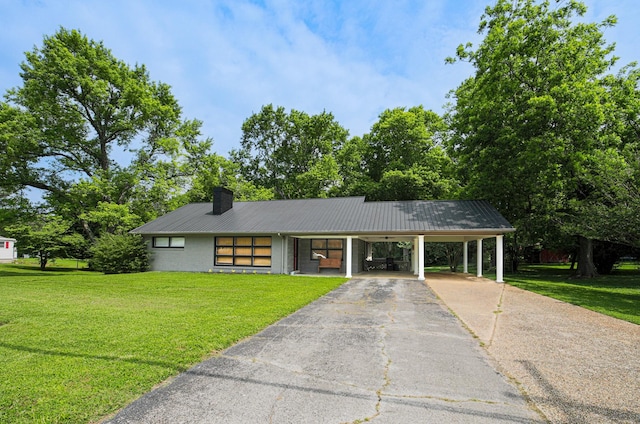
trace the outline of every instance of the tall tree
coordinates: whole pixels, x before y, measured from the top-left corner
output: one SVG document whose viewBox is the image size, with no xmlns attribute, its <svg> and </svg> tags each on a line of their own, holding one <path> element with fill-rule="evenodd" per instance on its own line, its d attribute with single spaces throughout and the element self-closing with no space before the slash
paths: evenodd
<svg viewBox="0 0 640 424">
<path fill-rule="evenodd" d="M 316 115 L 311 115 L 292 109 L 288 114 L 283 107 L 274 108 L 272 104 L 264 106 L 260 112 L 252 115 L 243 123 L 242 132 L 241 149 L 231 151 L 231 159 L 240 166 L 241 175 L 249 182 L 272 191 L 276 197 L 284 199 L 299 198 L 327 197 L 332 189 L 340 184 L 337 164 L 335 154 L 347 140 L 348 132 L 336 122 L 332 114 L 326 112 Z"/>
<path fill-rule="evenodd" d="M 22 192 L 10 192 L 4 189 L 0 188 L 0 235 L 4 235 L 4 230 L 5 226 L 11 225 L 32 215 L 34 211 L 33 211 L 29 201 Z"/>
<path fill-rule="evenodd" d="M 244 201 L 269 200 L 274 198 L 273 190 L 258 186 L 253 183 L 245 180 L 240 171 L 240 165 L 228 159 L 218 155 L 213 154 L 204 159 L 202 168 L 192 179 L 188 190 L 185 194 L 183 203 L 198 202 L 212 202 L 214 188 L 222 186 L 231 190 L 234 194 L 234 199 Z"/>
<path fill-rule="evenodd" d="M 56 258 L 65 257 L 73 257 L 74 253 L 82 250 L 84 239 L 78 234 L 73 231 L 71 223 L 62 219 L 58 216 L 41 214 L 34 217 L 27 222 L 16 223 L 6 227 L 7 232 L 18 240 L 18 248 L 19 252 L 29 254 L 39 258 L 40 269 L 44 270 L 49 261 Z"/>
<path fill-rule="evenodd" d="M 345 183 L 343 191 L 349 194 L 365 195 L 372 200 L 436 199 L 456 196 L 458 184 L 453 174 L 453 164 L 441 144 L 440 138 L 445 128 L 442 118 L 433 111 L 426 110 L 421 106 L 389 109 L 381 113 L 378 120 L 372 127 L 370 132 L 362 137 L 350 140 L 338 156 Z"/>
<path fill-rule="evenodd" d="M 617 60 L 612 55 L 614 47 L 605 42 L 602 30 L 615 24 L 615 17 L 610 17 L 601 23 L 574 22 L 574 18 L 584 16 L 587 6 L 577 1 L 556 2 L 527 0 L 498 0 L 494 6 L 487 7 L 478 30 L 486 36 L 477 49 L 470 44 L 458 46 L 457 59 L 471 63 L 477 71 L 453 92 L 454 103 L 449 111 L 452 134 L 449 145 L 470 196 L 488 199 L 518 228 L 518 235 L 531 244 L 562 233 L 576 236 L 580 242 L 579 274 L 586 277 L 595 275 L 591 240 L 601 234 L 584 231 L 579 224 L 585 220 L 584 202 L 592 197 L 585 176 L 590 174 L 594 156 L 609 149 L 619 150 L 620 138 L 613 129 L 620 123 L 616 117 L 619 109 L 605 75 Z"/>
<path fill-rule="evenodd" d="M 181 189 L 182 179 L 191 174 L 211 146 L 211 140 L 200 141 L 200 122 L 181 119 L 181 109 L 167 84 L 152 81 L 143 65 L 130 66 L 115 57 L 103 44 L 89 39 L 78 31 L 61 28 L 56 34 L 44 38 L 42 47 L 26 53 L 26 60 L 21 64 L 23 85 L 10 90 L 7 95 L 8 103 L 0 107 L 0 150 L 7 155 L 0 161 L 0 187 L 31 187 L 43 190 L 52 205 L 64 211 L 89 211 L 101 202 L 120 204 L 137 201 L 140 215 L 166 212 L 168 199 Z M 85 224 L 86 232 L 92 237 L 92 228 Z M 129 157 L 131 163 L 122 165 Z"/>
</svg>

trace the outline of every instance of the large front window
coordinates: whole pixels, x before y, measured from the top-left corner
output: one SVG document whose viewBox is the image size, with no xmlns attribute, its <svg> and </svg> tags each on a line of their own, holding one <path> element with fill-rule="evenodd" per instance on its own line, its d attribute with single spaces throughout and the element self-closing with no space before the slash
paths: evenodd
<svg viewBox="0 0 640 424">
<path fill-rule="evenodd" d="M 233 266 L 271 267 L 271 247 L 272 241 L 271 237 L 241 237 L 216 237 L 215 242 L 215 266 Z"/>
</svg>

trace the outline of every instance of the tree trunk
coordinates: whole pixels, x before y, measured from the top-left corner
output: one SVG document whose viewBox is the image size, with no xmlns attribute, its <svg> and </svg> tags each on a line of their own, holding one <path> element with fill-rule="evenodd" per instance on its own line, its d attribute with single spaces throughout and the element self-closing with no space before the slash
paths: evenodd
<svg viewBox="0 0 640 424">
<path fill-rule="evenodd" d="M 89 224 L 86 220 L 82 220 L 82 224 L 83 228 L 89 239 L 91 243 L 94 243 L 95 241 L 95 236 L 93 232 L 89 226 Z"/>
<path fill-rule="evenodd" d="M 508 251 L 510 268 L 509 271 L 514 273 L 518 272 L 519 264 L 519 256 L 517 240 L 517 233 L 513 233 L 513 238 L 509 244 Z"/>
<path fill-rule="evenodd" d="M 593 246 L 592 239 L 587 238 L 582 236 L 578 236 L 579 245 L 576 278 L 592 278 L 598 276 L 593 260 Z"/>
<path fill-rule="evenodd" d="M 46 268 L 46 266 L 48 262 L 48 256 L 47 252 L 43 251 L 40 251 L 39 254 L 39 262 L 40 268 L 43 272 Z"/>
<path fill-rule="evenodd" d="M 572 272 L 575 268 L 577 253 L 575 251 L 570 254 L 571 262 L 570 269 Z"/>
<path fill-rule="evenodd" d="M 451 272 L 457 272 L 457 268 L 459 264 L 460 258 L 462 252 L 459 245 L 455 244 L 447 244 L 445 248 L 446 253 L 448 261 L 448 265 Z"/>
</svg>

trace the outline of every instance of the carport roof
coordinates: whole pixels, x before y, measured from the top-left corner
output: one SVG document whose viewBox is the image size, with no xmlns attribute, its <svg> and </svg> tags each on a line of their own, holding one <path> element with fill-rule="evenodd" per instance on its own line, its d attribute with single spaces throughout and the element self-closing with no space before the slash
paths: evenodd
<svg viewBox="0 0 640 424">
<path fill-rule="evenodd" d="M 340 198 L 281 200 L 246 202 L 234 202 L 232 208 L 220 215 L 212 214 L 212 203 L 197 203 L 189 204 L 133 230 L 132 233 L 152 235 L 181 234 L 284 234 L 298 236 L 307 235 L 410 234 L 454 235 L 459 234 L 501 234 L 515 230 L 503 216 L 487 202 L 482 200 L 428 201 L 424 200 L 368 202 L 364 197 L 345 197 Z"/>
</svg>

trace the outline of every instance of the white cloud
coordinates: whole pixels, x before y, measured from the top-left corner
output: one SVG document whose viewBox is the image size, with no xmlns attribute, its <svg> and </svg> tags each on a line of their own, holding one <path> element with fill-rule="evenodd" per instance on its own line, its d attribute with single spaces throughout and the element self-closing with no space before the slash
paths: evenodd
<svg viewBox="0 0 640 424">
<path fill-rule="evenodd" d="M 153 79 L 170 84 L 187 117 L 203 120 L 205 135 L 215 138 L 214 148 L 222 155 L 239 144 L 242 121 L 268 103 L 313 113 L 328 111 L 353 135 L 363 135 L 377 119 L 378 114 L 387 108 L 419 105 L 439 111 L 446 101 L 445 95 L 472 72 L 466 64 L 444 65 L 445 58 L 454 54 L 458 44 L 481 40 L 476 32 L 481 14 L 488 1 L 476 0 L 401 0 L 390 2 L 309 0 L 304 2 L 293 0 L 231 0 L 193 1 L 119 0 L 22 1 L 0 0 L 3 12 L 0 18 L 0 35 L 4 42 L 0 50 L 0 76 L 3 90 L 19 84 L 18 65 L 23 59 L 23 52 L 41 44 L 43 35 L 51 35 L 61 26 L 77 28 L 94 40 L 103 40 L 117 57 L 129 63 L 145 63 Z M 619 27 L 606 31 L 607 40 L 618 42 L 618 52 L 624 64 L 637 58 L 638 33 L 635 24 L 640 18 L 636 1 L 588 0 L 587 4 L 593 7 L 589 17 L 599 20 L 612 13 L 619 14 Z"/>
</svg>

